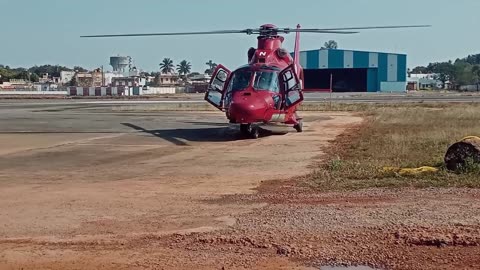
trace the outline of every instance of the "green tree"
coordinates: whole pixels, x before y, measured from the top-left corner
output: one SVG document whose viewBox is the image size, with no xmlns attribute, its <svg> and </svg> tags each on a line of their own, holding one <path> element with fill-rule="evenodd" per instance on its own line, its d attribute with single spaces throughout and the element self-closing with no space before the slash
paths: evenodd
<svg viewBox="0 0 480 270">
<path fill-rule="evenodd" d="M 474 66 L 473 66 L 471 71 L 474 78 L 474 82 L 477 86 L 477 90 L 480 83 L 480 65 L 476 65 Z"/>
<path fill-rule="evenodd" d="M 64 66 L 54 65 L 44 65 L 40 66 L 35 66 L 28 69 L 29 72 L 37 74 L 38 76 L 42 76 L 42 75 L 47 73 L 51 76 L 55 77 L 59 77 L 61 71 L 69 71 L 73 70 L 69 68 Z"/>
<path fill-rule="evenodd" d="M 448 81 L 450 81 L 452 85 L 455 85 L 456 76 L 455 69 L 454 65 L 450 62 L 437 63 L 433 63 L 429 64 L 427 68 L 429 72 L 435 73 L 437 74 L 436 79 L 442 82 L 442 88 L 446 89 L 445 88 L 447 80 Z"/>
<path fill-rule="evenodd" d="M 411 74 L 426 74 L 430 72 L 428 70 L 427 67 L 422 66 L 418 66 L 416 67 L 411 70 Z"/>
<path fill-rule="evenodd" d="M 161 73 L 165 74 L 172 73 L 174 70 L 174 66 L 173 61 L 169 58 L 164 58 L 160 64 L 160 69 Z"/>
<path fill-rule="evenodd" d="M 88 70 L 80 66 L 74 66 L 73 71 L 82 72 L 87 72 Z"/>
<path fill-rule="evenodd" d="M 76 76 L 73 76 L 71 80 L 69 81 L 68 86 L 77 86 Z"/>
<path fill-rule="evenodd" d="M 330 40 L 324 43 L 324 47 L 321 48 L 323 49 L 338 49 L 338 44 L 337 42 L 333 40 Z"/>
<path fill-rule="evenodd" d="M 180 74 L 178 75 L 183 75 L 184 79 L 190 73 L 191 69 L 191 63 L 185 60 L 184 60 L 180 62 L 181 63 L 177 65 L 177 72 Z"/>
<path fill-rule="evenodd" d="M 476 54 L 474 55 L 470 55 L 463 59 L 467 62 L 472 65 L 480 65 L 480 54 Z"/>
<path fill-rule="evenodd" d="M 37 74 L 33 73 L 31 74 L 30 75 L 30 81 L 33 82 L 39 82 L 39 76 Z"/>
<path fill-rule="evenodd" d="M 3 67 L 5 68 L 0 68 L 0 76 L 1 76 L 3 81 L 9 81 L 10 79 L 14 79 L 16 77 L 17 73 L 8 66 Z"/>
<path fill-rule="evenodd" d="M 23 69 L 24 70 L 19 70 L 17 71 L 15 76 L 13 77 L 16 79 L 21 79 L 27 81 L 31 80 L 30 79 L 30 75 L 29 72 Z"/>
<path fill-rule="evenodd" d="M 474 83 L 475 81 L 475 77 L 472 71 L 473 66 L 464 60 L 457 60 L 454 64 L 454 76 L 456 85 L 469 85 Z"/>
<path fill-rule="evenodd" d="M 205 74 L 212 75 L 218 65 L 211 60 L 209 60 L 206 64 L 209 68 L 205 70 Z"/>
</svg>

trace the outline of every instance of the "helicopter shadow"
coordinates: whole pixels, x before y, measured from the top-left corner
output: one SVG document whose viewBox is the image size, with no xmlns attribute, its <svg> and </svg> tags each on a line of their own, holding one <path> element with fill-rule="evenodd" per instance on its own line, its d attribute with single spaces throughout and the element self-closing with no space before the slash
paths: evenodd
<svg viewBox="0 0 480 270">
<path fill-rule="evenodd" d="M 228 142 L 246 140 L 250 139 L 241 133 L 238 127 L 231 126 L 227 124 L 223 124 L 219 127 L 197 128 L 175 129 L 157 129 L 149 130 L 131 123 L 120 123 L 139 132 L 145 133 L 165 140 L 179 146 L 189 146 L 188 142 Z M 260 129 L 261 135 L 266 136 L 274 135 L 275 134 L 267 130 Z"/>
<path fill-rule="evenodd" d="M 226 123 L 215 123 L 211 122 L 191 121 L 183 121 L 183 123 L 194 125 L 207 126 L 212 126 L 223 127 L 227 128 L 231 126 L 230 124 Z"/>
<path fill-rule="evenodd" d="M 238 129 L 230 128 L 227 126 L 220 127 L 202 128 L 171 129 L 155 129 L 149 130 L 131 123 L 122 123 L 122 125 L 126 126 L 140 132 L 148 134 L 165 140 L 173 144 L 180 146 L 189 146 L 188 142 L 225 142 L 241 140 L 245 139 L 240 133 Z"/>
</svg>

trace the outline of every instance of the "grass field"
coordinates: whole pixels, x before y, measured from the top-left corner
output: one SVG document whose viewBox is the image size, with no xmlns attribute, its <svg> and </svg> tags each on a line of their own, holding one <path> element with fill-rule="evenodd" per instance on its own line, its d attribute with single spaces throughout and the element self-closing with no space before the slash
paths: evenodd
<svg viewBox="0 0 480 270">
<path fill-rule="evenodd" d="M 359 127 L 353 129 L 339 139 L 333 148 L 328 150 L 329 159 L 307 177 L 307 183 L 320 190 L 334 190 L 357 189 L 376 187 L 465 187 L 480 188 L 480 166 L 471 166 L 465 173 L 450 173 L 443 166 L 444 156 L 449 146 L 467 136 L 474 135 L 480 136 L 480 105 L 472 104 L 458 104 L 428 105 L 424 104 L 410 105 L 405 104 L 388 106 L 374 105 L 347 105 L 343 110 L 353 110 L 360 111 L 366 118 L 365 122 Z M 400 175 L 394 172 L 384 172 L 383 167 L 417 168 L 422 166 L 431 166 L 439 168 L 439 172 L 416 175 Z M 342 105 L 337 105 L 336 110 L 342 110 Z"/>
</svg>

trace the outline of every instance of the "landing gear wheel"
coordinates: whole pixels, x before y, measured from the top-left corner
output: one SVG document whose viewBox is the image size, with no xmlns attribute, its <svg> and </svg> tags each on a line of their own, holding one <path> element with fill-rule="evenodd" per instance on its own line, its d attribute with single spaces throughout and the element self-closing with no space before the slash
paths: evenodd
<svg viewBox="0 0 480 270">
<path fill-rule="evenodd" d="M 258 139 L 259 137 L 259 128 L 257 127 L 252 127 L 250 131 L 250 138 L 254 139 Z"/>
<path fill-rule="evenodd" d="M 303 121 L 301 120 L 295 125 L 294 126 L 295 130 L 300 133 L 303 132 Z"/>
<path fill-rule="evenodd" d="M 244 135 L 249 135 L 251 133 L 252 125 L 250 124 L 241 124 L 240 126 L 240 130 L 243 136 Z"/>
</svg>

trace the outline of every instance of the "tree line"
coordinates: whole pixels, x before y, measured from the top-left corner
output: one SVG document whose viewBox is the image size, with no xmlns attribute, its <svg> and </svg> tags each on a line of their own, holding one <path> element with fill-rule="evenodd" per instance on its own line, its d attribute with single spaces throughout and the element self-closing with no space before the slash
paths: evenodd
<svg viewBox="0 0 480 270">
<path fill-rule="evenodd" d="M 38 82 L 41 76 L 48 73 L 51 77 L 60 77 L 60 73 L 63 71 L 74 71 L 85 72 L 89 70 L 79 66 L 75 66 L 73 69 L 64 66 L 56 65 L 48 65 L 34 66 L 27 69 L 22 67 L 16 68 L 12 68 L 7 65 L 0 65 L 0 84 L 4 81 L 9 81 L 12 79 L 21 79 L 32 82 Z M 189 75 L 200 74 L 197 72 L 191 72 L 192 64 L 186 60 L 181 61 L 175 68 L 174 62 L 169 58 L 164 58 L 160 64 L 160 73 L 166 74 L 176 72 L 185 79 Z M 205 73 L 211 75 L 217 66 L 218 65 L 211 60 L 204 64 L 208 67 L 204 72 Z M 155 76 L 158 73 L 154 72 L 148 73 L 147 71 L 142 74 Z"/>
<path fill-rule="evenodd" d="M 182 60 L 176 67 L 176 69 L 175 68 L 174 61 L 169 58 L 164 58 L 160 64 L 159 63 L 160 68 L 160 72 L 163 74 L 167 74 L 172 73 L 176 70 L 178 74 L 181 76 L 185 77 L 191 74 L 191 63 L 186 60 Z M 218 65 L 211 60 L 210 60 L 204 64 L 208 66 L 208 67 L 204 72 L 205 74 L 209 74 L 209 75 L 213 74 L 214 71 Z"/>
<path fill-rule="evenodd" d="M 83 72 L 87 71 L 84 67 L 76 66 L 72 69 L 64 66 L 56 65 L 48 65 L 34 66 L 27 69 L 22 67 L 16 68 L 12 68 L 7 65 L 0 65 L 0 83 L 4 81 L 9 81 L 12 79 L 22 79 L 28 81 L 34 82 L 38 82 L 40 78 L 44 74 L 48 73 L 50 75 L 54 77 L 60 77 L 61 71 L 78 71 Z"/>
<path fill-rule="evenodd" d="M 421 74 L 436 73 L 436 79 L 442 82 L 444 89 L 446 86 L 446 81 L 450 82 L 450 89 L 457 89 L 463 85 L 472 85 L 480 83 L 480 54 L 476 54 L 474 55 L 470 55 L 464 58 L 458 59 L 454 61 L 442 62 L 437 62 L 431 63 L 426 66 L 418 66 L 412 69 L 413 70 L 408 70 L 409 74 Z"/>
</svg>

